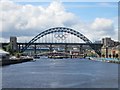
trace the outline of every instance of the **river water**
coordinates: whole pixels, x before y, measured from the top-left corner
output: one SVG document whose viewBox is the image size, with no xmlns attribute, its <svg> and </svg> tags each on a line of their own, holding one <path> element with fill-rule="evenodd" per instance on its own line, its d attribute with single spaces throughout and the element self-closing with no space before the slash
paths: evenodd
<svg viewBox="0 0 120 90">
<path fill-rule="evenodd" d="M 118 64 L 101 62 L 88 60 L 86 59 L 54 59 L 40 58 L 33 62 L 34 61 L 24 63 L 5 66 L 2 69 L 2 87 L 5 88 L 118 88 Z"/>
</svg>

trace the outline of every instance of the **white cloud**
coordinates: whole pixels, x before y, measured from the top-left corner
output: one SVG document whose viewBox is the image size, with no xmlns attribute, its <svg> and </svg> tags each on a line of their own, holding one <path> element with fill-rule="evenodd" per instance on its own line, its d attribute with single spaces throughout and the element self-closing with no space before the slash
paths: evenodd
<svg viewBox="0 0 120 90">
<path fill-rule="evenodd" d="M 101 37 L 110 36 L 115 37 L 115 34 L 114 36 L 110 34 L 114 34 L 115 32 L 113 24 L 113 22 L 111 19 L 101 18 L 96 18 L 93 22 L 89 23 L 85 23 L 79 19 L 79 17 L 74 14 L 70 12 L 67 12 L 62 4 L 63 3 L 57 2 L 59 1 L 54 1 L 47 7 L 38 6 L 28 5 L 21 5 L 14 3 L 11 1 L 5 0 L 7 1 L 4 1 L 0 2 L 0 6 L 2 6 L 2 8 L 0 12 L 2 13 L 2 16 L 0 16 L 0 24 L 2 21 L 2 30 L 0 30 L 0 32 L 2 32 L 3 39 L 4 41 L 7 37 L 9 39 L 10 36 L 15 36 L 19 37 L 18 41 L 25 41 L 25 39 L 29 39 L 26 41 L 28 41 L 33 37 L 42 31 L 47 29 L 53 27 L 61 26 L 70 27 L 82 33 L 89 38 L 91 39 L 89 40 L 94 40 L 101 39 Z"/>
<path fill-rule="evenodd" d="M 111 27 L 113 24 L 112 20 L 103 18 L 96 18 L 94 22 L 92 23 L 91 28 L 95 30 L 98 29 L 100 29 L 105 30 L 109 28 L 107 27 Z"/>
<path fill-rule="evenodd" d="M 111 19 L 101 18 L 96 18 L 93 22 L 89 23 L 85 23 L 79 24 L 74 25 L 73 28 L 76 28 L 74 29 L 78 30 L 91 40 L 93 41 L 97 40 L 101 40 L 101 38 L 106 37 L 111 37 L 115 39 L 117 38 L 114 38 L 118 36 L 116 36 L 116 32 L 114 28 L 113 21 Z"/>
<path fill-rule="evenodd" d="M 92 29 L 94 33 L 95 31 L 95 36 L 97 33 L 97 35 L 102 37 L 109 36 L 113 36 L 111 35 L 115 34 L 113 23 L 113 21 L 109 19 L 101 18 L 96 18 L 95 20 L 91 25 L 91 31 Z"/>
<path fill-rule="evenodd" d="M 65 26 L 65 25 L 69 26 L 76 23 L 77 20 L 75 15 L 69 12 L 66 12 L 64 8 L 60 2 L 53 2 L 46 8 L 40 6 L 24 5 L 16 5 L 15 3 L 8 1 L 4 2 L 2 2 L 0 3 L 2 6 L 2 16 L 4 16 L 0 19 L 2 19 L 3 28 L 2 33 L 3 31 L 3 36 L 8 36 L 16 34 L 18 36 L 22 34 L 25 35 L 29 35 L 33 34 L 33 36 L 40 32 L 42 31 L 40 30 L 46 30 L 44 29 L 56 26 Z M 30 30 L 31 34 L 30 34 L 26 32 L 29 32 Z"/>
</svg>

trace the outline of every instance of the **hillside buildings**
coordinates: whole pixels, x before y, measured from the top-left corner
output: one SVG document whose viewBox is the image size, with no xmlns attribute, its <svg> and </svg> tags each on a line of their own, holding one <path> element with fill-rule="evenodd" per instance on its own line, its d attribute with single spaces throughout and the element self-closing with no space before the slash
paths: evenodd
<svg viewBox="0 0 120 90">
<path fill-rule="evenodd" d="M 101 52 L 102 50 L 102 55 L 104 55 L 106 57 L 113 57 L 113 58 L 117 55 L 120 59 L 120 42 L 112 40 L 113 39 L 107 37 L 102 39 L 103 46 Z"/>
</svg>

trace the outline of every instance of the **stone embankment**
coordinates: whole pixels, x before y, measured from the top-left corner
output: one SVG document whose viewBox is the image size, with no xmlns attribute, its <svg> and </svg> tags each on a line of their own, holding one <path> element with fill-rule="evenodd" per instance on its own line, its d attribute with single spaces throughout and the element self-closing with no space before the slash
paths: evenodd
<svg viewBox="0 0 120 90">
<path fill-rule="evenodd" d="M 26 62 L 31 61 L 34 59 L 31 57 L 26 57 L 24 58 L 11 58 L 7 60 L 1 60 L 0 62 L 0 66 L 2 66 L 14 64 Z"/>
</svg>

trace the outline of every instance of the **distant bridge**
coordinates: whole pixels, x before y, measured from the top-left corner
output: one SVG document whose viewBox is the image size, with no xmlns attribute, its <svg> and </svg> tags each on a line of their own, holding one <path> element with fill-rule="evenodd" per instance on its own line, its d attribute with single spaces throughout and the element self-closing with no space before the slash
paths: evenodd
<svg viewBox="0 0 120 90">
<path fill-rule="evenodd" d="M 30 46 L 33 46 L 34 48 L 35 53 L 36 53 L 36 49 L 38 45 L 48 45 L 50 49 L 51 52 L 53 47 L 53 46 L 58 45 L 64 45 L 65 49 L 65 53 L 67 50 L 68 45 L 78 45 L 80 46 L 80 50 L 83 45 L 89 45 L 100 57 L 101 55 L 101 48 L 103 45 L 104 44 L 93 43 L 86 37 L 82 34 L 79 32 L 69 28 L 63 27 L 54 27 L 56 28 L 51 28 L 42 32 L 37 35 L 27 43 L 17 43 L 19 51 L 22 52 L 26 51 Z M 44 42 L 40 43 L 36 43 L 37 40 L 41 39 L 41 38 L 46 36 L 50 34 L 54 34 L 52 33 L 56 34 L 54 36 L 54 38 L 60 38 L 58 39 L 62 40 L 66 38 L 67 38 L 64 33 L 70 34 L 75 36 L 84 41 L 86 43 L 70 43 L 68 42 L 69 43 L 61 42 L 63 43 L 59 42 L 55 43 L 56 42 L 42 43 Z M 7 43 L 2 43 L 3 46 L 9 44 Z M 56 33 L 57 31 L 57 35 Z M 53 36 L 52 37 L 53 39 Z"/>
<path fill-rule="evenodd" d="M 90 43 L 92 44 L 86 43 L 30 43 L 29 45 L 89 45 L 93 46 L 91 45 L 96 46 L 100 46 L 100 47 L 104 45 L 100 43 Z M 29 44 L 27 43 L 17 43 L 17 45 L 22 45 L 26 46 Z M 4 46 L 5 46 L 9 44 L 10 43 L 0 43 Z"/>
<path fill-rule="evenodd" d="M 41 53 L 37 55 L 42 56 L 64 56 L 68 55 L 69 57 L 70 53 L 64 52 L 51 52 L 53 53 L 49 52 L 44 52 L 46 53 Z"/>
<path fill-rule="evenodd" d="M 66 47 L 67 49 L 67 46 L 73 46 L 74 45 L 75 46 L 76 45 L 82 48 L 83 45 L 89 45 L 93 47 L 94 47 L 94 49 L 98 50 L 99 48 L 100 50 L 103 45 L 103 44 L 94 43 L 88 44 L 90 43 L 32 43 L 28 45 L 32 45 L 35 50 L 36 53 L 37 45 L 46 45 L 44 46 L 49 45 L 47 46 L 51 47 L 51 51 L 52 50 L 52 46 L 57 45 L 62 45 Z M 17 43 L 18 47 L 19 52 L 20 51 L 24 49 L 24 47 L 25 47 L 29 44 L 27 43 Z M 2 43 L 2 47 L 8 45 L 10 43 Z"/>
</svg>

